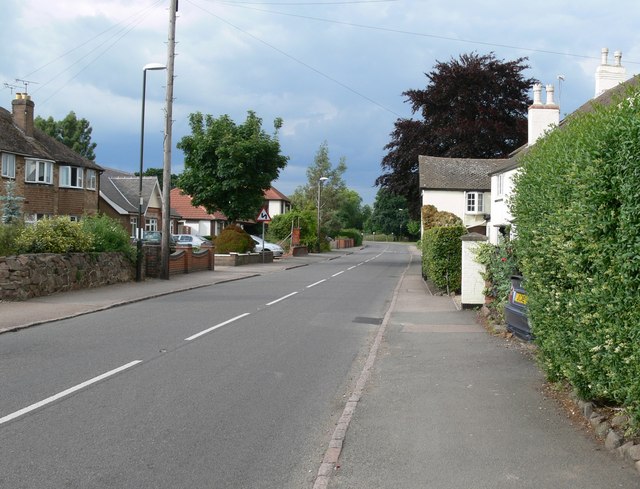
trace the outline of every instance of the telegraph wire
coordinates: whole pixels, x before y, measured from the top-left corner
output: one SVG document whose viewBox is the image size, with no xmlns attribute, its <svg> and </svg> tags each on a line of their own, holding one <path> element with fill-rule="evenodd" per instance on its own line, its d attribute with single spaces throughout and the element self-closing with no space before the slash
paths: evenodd
<svg viewBox="0 0 640 489">
<path fill-rule="evenodd" d="M 184 0 L 196 7 L 246 35 L 274 50 L 308 69 L 364 99 L 382 109 L 400 118 L 403 117 L 396 112 L 340 81 L 323 72 L 307 63 L 282 50 L 275 46 L 219 16 L 190 0 Z"/>
</svg>

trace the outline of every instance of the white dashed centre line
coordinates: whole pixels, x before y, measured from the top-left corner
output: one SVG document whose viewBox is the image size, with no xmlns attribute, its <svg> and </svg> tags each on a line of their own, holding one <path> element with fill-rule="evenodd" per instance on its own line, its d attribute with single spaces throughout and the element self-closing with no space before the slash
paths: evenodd
<svg viewBox="0 0 640 489">
<path fill-rule="evenodd" d="M 322 283 L 326 281 L 328 279 L 323 279 L 319 281 L 312 284 L 306 286 L 306 288 L 311 288 Z"/>
<path fill-rule="evenodd" d="M 332 275 L 332 277 L 334 277 L 339 276 L 339 275 L 344 273 L 344 271 L 339 271 L 341 272 L 338 272 Z"/>
<path fill-rule="evenodd" d="M 244 317 L 248 316 L 251 313 L 245 313 L 240 315 L 218 324 L 210 328 L 206 329 L 187 338 L 185 338 L 185 341 L 190 341 L 208 333 L 214 330 L 231 323 Z"/>
<path fill-rule="evenodd" d="M 298 294 L 297 290 L 296 292 L 293 292 L 280 298 L 270 302 L 264 305 L 268 306 L 272 305 L 288 298 L 294 295 Z"/>
<path fill-rule="evenodd" d="M 0 425 L 10 421 L 21 416 L 80 390 L 86 387 L 134 366 L 142 362 L 141 360 L 136 360 L 88 380 L 54 395 L 1 418 L 0 419 Z"/>
</svg>

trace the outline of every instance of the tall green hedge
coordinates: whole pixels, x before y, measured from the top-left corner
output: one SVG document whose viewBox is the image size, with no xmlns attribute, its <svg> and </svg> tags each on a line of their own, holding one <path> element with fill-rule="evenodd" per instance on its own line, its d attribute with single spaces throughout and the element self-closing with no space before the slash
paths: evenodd
<svg viewBox="0 0 640 489">
<path fill-rule="evenodd" d="M 444 227 L 433 227 L 425 231 L 422 241 L 422 266 L 423 276 L 433 282 L 438 288 L 452 292 L 461 290 L 461 252 L 462 246 L 460 237 L 467 232 L 465 226 L 459 225 Z"/>
<path fill-rule="evenodd" d="M 639 423 L 640 421 L 640 90 L 634 88 L 609 106 L 596 108 L 593 112 L 571 117 L 562 127 L 543 138 L 524 156 L 522 170 L 516 180 L 516 192 L 512 205 L 518 237 L 519 262 L 529 295 L 529 318 L 539 346 L 543 363 L 551 379 L 568 379 L 583 398 L 624 406 Z"/>
</svg>

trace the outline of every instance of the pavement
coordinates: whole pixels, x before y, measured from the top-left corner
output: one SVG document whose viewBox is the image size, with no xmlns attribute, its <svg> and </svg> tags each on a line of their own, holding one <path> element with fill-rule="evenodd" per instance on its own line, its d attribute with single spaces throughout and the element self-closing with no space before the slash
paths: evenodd
<svg viewBox="0 0 640 489">
<path fill-rule="evenodd" d="M 143 283 L 129 282 L 88 289 L 70 291 L 31 299 L 22 302 L 0 301 L 0 334 L 54 321 L 77 316 L 177 292 L 246 278 L 308 265 L 319 261 L 335 259 L 350 251 L 335 251 L 296 257 L 291 256 L 275 259 L 272 263 L 238 266 L 223 266 L 215 265 L 214 271 L 206 271 L 189 274 L 172 275 L 169 280 L 147 278 Z"/>
<path fill-rule="evenodd" d="M 418 251 L 411 246 L 412 260 L 402 275 L 364 366 L 332 435 L 313 485 L 314 489 L 403 488 L 463 489 L 467 488 L 598 489 L 604 487 L 639 488 L 640 479 L 633 463 L 616 457 L 581 426 L 572 423 L 553 398 L 545 395 L 545 382 L 528 348 L 518 341 L 492 335 L 479 324 L 474 311 L 460 310 L 453 297 L 434 295 L 422 279 Z M 274 263 L 234 267 L 217 267 L 214 271 L 172 276 L 170 280 L 150 279 L 141 284 L 129 283 L 58 294 L 26 301 L 0 303 L 0 333 L 6 332 L 176 292 L 288 269 L 336 258 L 350 251 L 342 251 L 278 259 Z"/>
</svg>

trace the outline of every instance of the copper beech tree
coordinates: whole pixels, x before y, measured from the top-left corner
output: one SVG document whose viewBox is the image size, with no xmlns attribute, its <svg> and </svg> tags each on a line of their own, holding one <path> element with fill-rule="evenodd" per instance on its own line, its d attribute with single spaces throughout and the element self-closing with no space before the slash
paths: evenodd
<svg viewBox="0 0 640 489">
<path fill-rule="evenodd" d="M 535 80 L 524 76 L 523 71 L 527 69 L 526 57 L 510 61 L 497 60 L 493 53 L 482 55 L 473 53 L 460 55 L 458 59 L 453 58 L 448 62 L 437 62 L 433 70 L 426 74 L 428 82 L 426 88 L 409 90 L 403 93 L 416 118 L 401 118 L 397 120 L 381 164 L 383 174 L 377 178 L 375 184 L 407 199 L 412 219 L 419 219 L 418 155 L 423 155 L 458 158 L 497 158 L 504 157 L 527 141 L 527 110 L 530 103 L 528 93 Z"/>
</svg>

